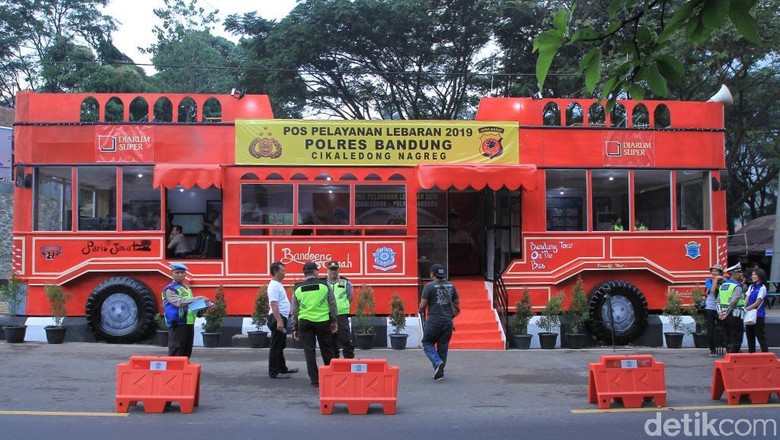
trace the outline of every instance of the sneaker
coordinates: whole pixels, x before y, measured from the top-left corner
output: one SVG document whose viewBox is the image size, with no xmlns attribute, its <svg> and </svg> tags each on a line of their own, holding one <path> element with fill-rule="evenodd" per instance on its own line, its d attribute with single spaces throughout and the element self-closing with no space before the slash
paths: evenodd
<svg viewBox="0 0 780 440">
<path fill-rule="evenodd" d="M 433 377 L 434 380 L 439 381 L 443 380 L 444 376 L 444 363 L 442 362 L 436 366 L 435 371 Z"/>
<path fill-rule="evenodd" d="M 717 353 L 715 352 L 710 352 L 709 355 L 711 357 L 717 357 Z"/>
<path fill-rule="evenodd" d="M 290 375 L 286 374 L 279 374 L 270 376 L 272 379 L 289 379 L 290 377 Z"/>
<path fill-rule="evenodd" d="M 288 367 L 288 369 L 282 372 L 282 374 L 291 374 L 299 372 L 299 369 L 297 368 L 293 368 L 289 369 Z"/>
</svg>

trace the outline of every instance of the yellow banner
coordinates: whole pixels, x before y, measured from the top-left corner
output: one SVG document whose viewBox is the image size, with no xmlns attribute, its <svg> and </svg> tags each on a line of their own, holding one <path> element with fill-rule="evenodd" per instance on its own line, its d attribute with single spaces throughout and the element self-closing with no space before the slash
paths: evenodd
<svg viewBox="0 0 780 440">
<path fill-rule="evenodd" d="M 470 121 L 327 121 L 291 120 L 235 120 L 236 144 L 236 165 L 322 165 L 345 166 L 396 166 L 426 164 L 465 163 L 488 163 L 517 164 L 519 160 L 518 126 L 516 122 Z"/>
</svg>

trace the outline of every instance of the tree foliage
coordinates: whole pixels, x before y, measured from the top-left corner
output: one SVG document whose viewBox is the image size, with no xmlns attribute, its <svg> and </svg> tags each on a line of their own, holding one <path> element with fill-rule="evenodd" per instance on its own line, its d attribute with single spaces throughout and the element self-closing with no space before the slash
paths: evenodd
<svg viewBox="0 0 780 440">
<path fill-rule="evenodd" d="M 0 76 L 0 100 L 3 104 L 13 106 L 13 96 L 20 90 L 28 90 L 55 92 L 82 90 L 89 84 L 93 75 L 97 75 L 106 63 L 131 61 L 112 44 L 111 33 L 117 29 L 114 20 L 100 12 L 100 8 L 105 7 L 109 0 L 14 0 L 0 2 Z"/>
<path fill-rule="evenodd" d="M 559 9 L 553 16 L 552 27 L 536 36 L 533 49 L 538 55 L 536 66 L 538 86 L 542 89 L 554 58 L 563 46 L 580 46 L 586 51 L 579 62 L 578 71 L 584 75 L 585 86 L 589 93 L 595 93 L 598 86 L 598 95 L 612 103 L 617 97 L 626 96 L 641 100 L 649 89 L 655 96 L 666 97 L 669 93 L 668 82 L 677 83 L 684 77 L 684 65 L 669 51 L 678 37 L 683 36 L 689 46 L 699 46 L 709 40 L 713 32 L 723 27 L 729 22 L 734 25 L 744 39 L 754 44 L 759 42 L 757 22 L 750 12 L 757 0 L 610 0 L 605 10 L 606 20 L 576 13 L 577 7 Z"/>
</svg>

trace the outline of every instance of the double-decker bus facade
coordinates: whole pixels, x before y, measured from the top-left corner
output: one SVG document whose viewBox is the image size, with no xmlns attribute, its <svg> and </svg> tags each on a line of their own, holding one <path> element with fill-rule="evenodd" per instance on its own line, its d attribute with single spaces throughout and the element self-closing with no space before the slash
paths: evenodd
<svg viewBox="0 0 780 440">
<path fill-rule="evenodd" d="M 148 338 L 171 261 L 186 262 L 192 287 L 205 293 L 223 285 L 230 315 L 250 316 L 258 286 L 267 283 L 270 262 L 286 263 L 289 282 L 299 279 L 303 263 L 336 260 L 355 286 L 370 285 L 375 290 L 377 314 L 388 314 L 391 294 L 398 293 L 408 305 L 417 303 L 420 280 L 433 262 L 444 262 L 454 280 L 503 280 L 508 304 L 514 304 L 527 289 L 537 312 L 558 291 L 569 297 L 575 280 L 580 276 L 590 296 L 592 331 L 599 338 L 614 329 L 619 341 L 633 340 L 644 330 L 648 313 L 663 308 L 670 288 L 687 294 L 705 278 L 709 266 L 725 260 L 725 207 L 723 105 L 716 103 L 657 101 L 621 101 L 610 112 L 596 100 L 483 98 L 474 121 L 341 121 L 275 120 L 266 96 L 123 94 L 18 94 L 14 139 L 16 171 L 13 269 L 29 284 L 25 315 L 48 316 L 44 285 L 59 284 L 74 295 L 67 307 L 69 316 L 85 316 L 96 338 L 113 342 L 130 342 Z M 187 249 L 169 247 L 172 226 L 181 227 Z M 612 307 L 614 324 L 606 324 L 608 293 Z M 483 295 L 493 295 L 490 284 Z"/>
</svg>

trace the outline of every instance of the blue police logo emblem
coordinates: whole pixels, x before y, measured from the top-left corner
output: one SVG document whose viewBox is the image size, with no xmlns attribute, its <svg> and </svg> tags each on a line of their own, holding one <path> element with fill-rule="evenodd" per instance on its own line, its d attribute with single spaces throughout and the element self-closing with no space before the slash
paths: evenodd
<svg viewBox="0 0 780 440">
<path fill-rule="evenodd" d="M 702 244 L 694 241 L 690 241 L 684 245 L 686 252 L 685 256 L 690 257 L 688 258 L 694 259 L 699 258 L 701 255 L 700 249 Z"/>
<path fill-rule="evenodd" d="M 396 252 L 392 248 L 388 247 L 381 247 L 376 250 L 373 254 L 374 259 L 374 263 L 373 268 L 382 271 L 387 271 L 392 270 L 398 267 L 395 263 Z"/>
</svg>

